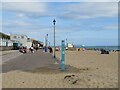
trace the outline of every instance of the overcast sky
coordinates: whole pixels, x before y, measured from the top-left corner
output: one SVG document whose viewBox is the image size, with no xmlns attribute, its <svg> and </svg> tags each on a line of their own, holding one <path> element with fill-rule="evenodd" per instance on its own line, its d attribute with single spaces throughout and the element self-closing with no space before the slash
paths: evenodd
<svg viewBox="0 0 120 90">
<path fill-rule="evenodd" d="M 88 46 L 90 45 L 97 46 L 95 45 L 100 46 L 109 45 L 109 46 L 113 45 L 117 45 L 118 39 L 118 3 L 116 2 L 66 2 L 33 2 L 16 2 L 18 3 L 12 2 L 4 2 L 2 5 L 2 15 L 2 32 L 6 33 L 7 34 L 13 33 L 18 34 L 24 34 L 31 38 L 37 39 L 41 41 L 44 41 L 44 39 L 47 33 L 49 36 L 49 40 L 53 45 L 53 20 L 56 19 L 56 41 L 57 45 L 60 45 L 62 39 L 63 40 L 68 39 L 68 42 L 72 42 L 76 45 L 81 45 L 83 44 Z"/>
</svg>

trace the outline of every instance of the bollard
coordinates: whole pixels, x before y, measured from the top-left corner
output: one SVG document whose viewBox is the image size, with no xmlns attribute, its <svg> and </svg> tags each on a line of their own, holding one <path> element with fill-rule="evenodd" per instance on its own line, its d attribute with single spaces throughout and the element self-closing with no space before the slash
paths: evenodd
<svg viewBox="0 0 120 90">
<path fill-rule="evenodd" d="M 66 41 L 62 40 L 62 54 L 61 52 L 62 56 L 61 54 L 62 57 L 61 62 L 62 60 L 61 70 L 65 70 L 65 42 Z"/>
<path fill-rule="evenodd" d="M 45 46 L 45 52 L 49 51 L 48 50 L 47 46 L 46 48 Z"/>
</svg>

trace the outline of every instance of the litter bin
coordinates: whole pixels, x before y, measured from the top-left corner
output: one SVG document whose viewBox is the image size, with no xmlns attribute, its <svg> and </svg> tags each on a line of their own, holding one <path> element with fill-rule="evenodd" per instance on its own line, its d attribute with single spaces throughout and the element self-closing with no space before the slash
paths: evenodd
<svg viewBox="0 0 120 90">
<path fill-rule="evenodd" d="M 48 50 L 48 48 L 45 48 L 45 52 L 49 51 Z"/>
</svg>

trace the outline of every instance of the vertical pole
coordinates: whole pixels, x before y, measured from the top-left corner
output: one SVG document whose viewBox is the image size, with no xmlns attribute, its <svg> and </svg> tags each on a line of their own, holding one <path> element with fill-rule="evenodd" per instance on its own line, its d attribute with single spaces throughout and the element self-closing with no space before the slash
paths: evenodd
<svg viewBox="0 0 120 90">
<path fill-rule="evenodd" d="M 66 48 L 67 46 L 67 37 L 66 39 Z"/>
<path fill-rule="evenodd" d="M 54 58 L 56 58 L 55 51 L 55 22 L 54 25 Z"/>
<path fill-rule="evenodd" d="M 65 42 L 66 41 L 62 40 L 62 56 L 61 54 L 62 58 L 61 62 L 62 60 L 62 64 L 61 69 L 64 70 L 65 70 Z"/>
<path fill-rule="evenodd" d="M 46 47 L 48 47 L 48 35 L 47 33 L 46 43 Z"/>
<path fill-rule="evenodd" d="M 48 35 L 47 33 L 45 40 L 46 45 L 45 46 L 45 52 L 49 51 L 48 50 Z"/>
<path fill-rule="evenodd" d="M 44 49 L 46 53 L 47 42 L 46 35 L 45 38 L 45 48 Z"/>
<path fill-rule="evenodd" d="M 47 47 L 47 38 L 45 36 L 45 43 L 46 45 L 45 46 Z"/>
<path fill-rule="evenodd" d="M 49 47 L 50 45 L 50 40 L 49 42 Z"/>
<path fill-rule="evenodd" d="M 47 33 L 46 42 L 46 51 L 48 51 L 48 35 Z"/>
</svg>

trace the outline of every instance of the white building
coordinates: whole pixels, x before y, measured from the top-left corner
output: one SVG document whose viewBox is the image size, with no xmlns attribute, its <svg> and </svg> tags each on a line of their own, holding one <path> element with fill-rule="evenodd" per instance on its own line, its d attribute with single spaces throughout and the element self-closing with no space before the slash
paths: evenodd
<svg viewBox="0 0 120 90">
<path fill-rule="evenodd" d="M 74 47 L 73 43 L 67 43 L 67 47 L 69 48 L 73 48 Z"/>
<path fill-rule="evenodd" d="M 30 48 L 32 46 L 33 42 L 33 40 L 29 38 L 27 40 L 27 48 Z"/>
<path fill-rule="evenodd" d="M 26 35 L 14 34 L 10 34 L 10 40 L 17 41 L 23 45 L 21 46 L 27 46 L 27 36 Z"/>
</svg>

